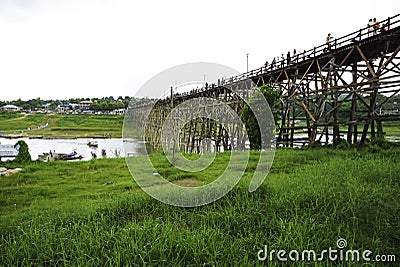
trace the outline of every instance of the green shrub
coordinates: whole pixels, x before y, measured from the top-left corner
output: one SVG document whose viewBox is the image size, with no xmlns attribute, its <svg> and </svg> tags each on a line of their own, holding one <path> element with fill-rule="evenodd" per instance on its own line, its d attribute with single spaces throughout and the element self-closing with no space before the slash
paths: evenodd
<svg viewBox="0 0 400 267">
<path fill-rule="evenodd" d="M 31 155 L 30 155 L 28 146 L 25 141 L 21 140 L 17 142 L 14 147 L 18 150 L 18 154 L 16 158 L 15 157 L 14 162 L 19 163 L 28 163 L 32 161 Z"/>
</svg>

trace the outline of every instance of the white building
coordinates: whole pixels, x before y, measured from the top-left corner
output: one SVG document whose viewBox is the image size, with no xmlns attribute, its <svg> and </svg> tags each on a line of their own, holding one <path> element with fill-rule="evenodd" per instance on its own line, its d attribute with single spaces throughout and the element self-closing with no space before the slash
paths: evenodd
<svg viewBox="0 0 400 267">
<path fill-rule="evenodd" d="M 92 101 L 81 101 L 79 104 L 79 108 L 82 110 L 88 110 L 90 107 L 92 103 Z"/>
<path fill-rule="evenodd" d="M 21 107 L 20 107 L 13 105 L 6 105 L 0 108 L 4 109 L 2 110 L 11 111 L 17 111 L 21 110 Z"/>
<path fill-rule="evenodd" d="M 114 110 L 110 113 L 112 114 L 121 115 L 125 114 L 126 110 L 124 109 L 118 109 Z"/>
</svg>

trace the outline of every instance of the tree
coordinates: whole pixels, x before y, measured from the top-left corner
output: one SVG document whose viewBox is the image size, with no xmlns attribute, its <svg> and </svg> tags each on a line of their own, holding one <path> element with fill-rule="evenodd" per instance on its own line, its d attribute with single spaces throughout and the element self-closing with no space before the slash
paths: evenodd
<svg viewBox="0 0 400 267">
<path fill-rule="evenodd" d="M 280 104 L 279 99 L 281 95 L 281 90 L 272 89 L 266 85 L 264 85 L 259 88 L 259 91 L 256 91 L 243 108 L 241 112 L 241 117 L 246 127 L 247 132 L 250 143 L 250 149 L 258 150 L 262 148 L 261 138 L 260 123 L 267 133 L 267 137 L 262 141 L 267 142 L 263 147 L 270 147 L 275 136 L 275 132 L 277 124 L 279 113 L 279 106 Z M 273 119 L 267 116 L 271 114 L 267 112 L 268 108 L 264 100 L 267 100 L 269 107 L 272 112 Z M 257 120 L 254 112 L 264 115 L 259 117 L 260 121 Z M 271 123 L 273 121 L 276 123 Z"/>
<path fill-rule="evenodd" d="M 28 146 L 25 141 L 21 140 L 14 145 L 14 147 L 18 150 L 18 154 L 17 156 L 14 160 L 14 162 L 19 163 L 28 163 L 32 160 L 30 155 Z"/>
</svg>

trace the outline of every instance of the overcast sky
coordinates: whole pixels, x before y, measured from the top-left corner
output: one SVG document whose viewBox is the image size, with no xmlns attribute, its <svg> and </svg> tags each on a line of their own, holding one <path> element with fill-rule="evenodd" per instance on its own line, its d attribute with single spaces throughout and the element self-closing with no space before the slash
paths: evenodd
<svg viewBox="0 0 400 267">
<path fill-rule="evenodd" d="M 293 49 L 309 49 L 323 43 L 328 32 L 336 38 L 366 26 L 369 18 L 377 17 L 378 21 L 400 13 L 400 0 L 372 1 L 351 1 L 347 0 L 327 1 L 250 1 L 217 0 L 185 1 L 170 0 L 166 1 L 90 0 L 0 0 L 0 100 L 28 99 L 39 97 L 43 99 L 63 99 L 75 97 L 132 96 L 149 79 L 163 70 L 181 64 L 195 62 L 209 62 L 222 64 L 242 72 L 246 71 L 246 53 L 249 53 L 249 69 L 260 67 L 267 60 Z"/>
</svg>

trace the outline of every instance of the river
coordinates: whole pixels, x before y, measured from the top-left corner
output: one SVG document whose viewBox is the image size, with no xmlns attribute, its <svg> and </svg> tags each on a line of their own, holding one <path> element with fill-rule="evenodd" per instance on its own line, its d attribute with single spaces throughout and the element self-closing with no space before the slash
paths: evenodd
<svg viewBox="0 0 400 267">
<path fill-rule="evenodd" d="M 74 151 L 83 156 L 83 160 L 88 160 L 92 159 L 91 151 L 95 152 L 100 159 L 102 156 L 101 149 L 105 149 L 106 153 L 106 157 L 111 158 L 130 156 L 138 155 L 144 146 L 143 142 L 136 139 L 123 140 L 122 138 L 98 139 L 79 138 L 77 139 L 31 139 L 27 138 L 11 139 L 0 138 L 0 144 L 8 144 L 15 145 L 20 140 L 25 141 L 28 145 L 31 156 L 33 160 L 38 159 L 38 155 L 49 152 L 50 150 L 59 153 L 70 153 Z M 98 143 L 98 148 L 91 148 L 87 145 L 89 141 Z M 128 151 L 124 151 L 126 147 L 130 147 Z M 2 161 L 6 160 L 5 157 Z M 127 141 L 130 144 L 126 144 Z"/>
<path fill-rule="evenodd" d="M 106 153 L 106 157 L 111 158 L 130 156 L 135 156 L 143 153 L 144 148 L 145 150 L 144 142 L 137 139 L 128 139 L 124 140 L 121 138 L 99 139 L 77 138 L 79 139 L 31 139 L 27 138 L 11 139 L 0 138 L 0 144 L 8 145 L 15 145 L 20 140 L 24 140 L 28 145 L 31 156 L 33 160 L 37 160 L 39 155 L 53 151 L 57 153 L 69 153 L 76 151 L 78 155 L 82 155 L 83 156 L 82 160 L 88 160 L 92 159 L 91 151 L 95 152 L 99 159 L 102 157 L 101 149 L 105 149 Z M 87 145 L 89 141 L 98 143 L 98 148 L 91 148 Z M 393 142 L 400 142 L 400 138 L 396 137 L 388 136 L 387 139 Z M 2 158 L 3 162 L 9 158 Z"/>
</svg>

